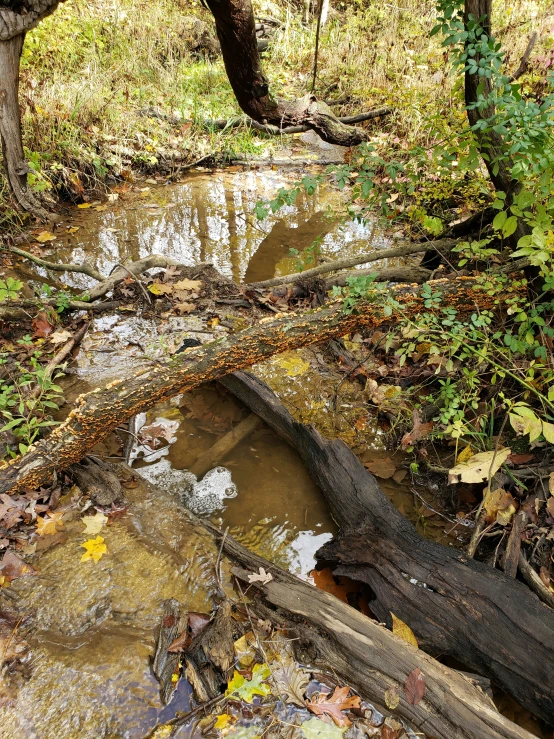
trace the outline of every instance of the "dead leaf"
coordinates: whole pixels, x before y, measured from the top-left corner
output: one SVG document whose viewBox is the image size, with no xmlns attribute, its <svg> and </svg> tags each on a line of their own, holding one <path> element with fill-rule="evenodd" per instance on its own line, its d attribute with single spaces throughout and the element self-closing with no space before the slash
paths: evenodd
<svg viewBox="0 0 554 739">
<path fill-rule="evenodd" d="M 62 518 L 64 514 L 63 510 L 62 512 L 52 512 L 49 514 L 49 518 L 37 516 L 37 524 L 36 533 L 40 536 L 51 535 L 55 534 L 58 530 L 64 526 Z"/>
<path fill-rule="evenodd" d="M 403 450 L 429 435 L 432 430 L 434 425 L 432 421 L 430 422 L 422 423 L 421 417 L 418 410 L 414 408 L 413 413 L 413 428 L 411 432 L 404 434 L 401 443 Z"/>
<path fill-rule="evenodd" d="M 505 527 L 510 521 L 516 511 L 516 502 L 510 493 L 501 488 L 492 491 L 486 492 L 483 504 L 483 508 L 486 514 L 486 520 L 489 525 L 495 521 Z"/>
<path fill-rule="evenodd" d="M 508 460 L 509 462 L 517 465 L 526 464 L 534 460 L 534 453 L 512 453 Z"/>
<path fill-rule="evenodd" d="M 327 715 L 331 717 L 336 725 L 340 727 L 347 727 L 351 725 L 351 721 L 341 711 L 360 707 L 360 696 L 354 696 L 348 697 L 351 687 L 345 686 L 341 688 L 336 687 L 332 695 L 321 693 L 316 696 L 314 700 L 306 701 L 307 708 L 313 713 L 319 716 Z"/>
<path fill-rule="evenodd" d="M 395 635 L 400 637 L 413 646 L 417 648 L 419 647 L 417 640 L 413 632 L 407 624 L 397 617 L 391 612 L 392 622 L 392 631 Z"/>
<path fill-rule="evenodd" d="M 203 286 L 203 282 L 199 280 L 192 280 L 185 278 L 174 284 L 174 290 L 198 291 Z"/>
<path fill-rule="evenodd" d="M 381 727 L 380 739 L 402 739 L 400 738 L 406 736 L 403 725 L 391 717 L 387 717 L 387 718 Z"/>
<path fill-rule="evenodd" d="M 174 286 L 170 284 L 166 284 L 156 281 L 156 282 L 148 286 L 148 291 L 155 295 L 169 294 L 173 293 Z"/>
<path fill-rule="evenodd" d="M 60 330 L 56 331 L 51 335 L 49 340 L 53 344 L 64 343 L 72 338 L 72 334 L 68 331 L 64 329 L 65 330 Z"/>
<path fill-rule="evenodd" d="M 425 682 L 424 677 L 419 668 L 415 668 L 409 675 L 405 683 L 405 690 L 407 701 L 412 705 L 417 705 L 423 697 L 425 690 Z"/>
<path fill-rule="evenodd" d="M 550 496 L 547 502 L 547 510 L 550 517 L 554 519 L 554 497 Z"/>
<path fill-rule="evenodd" d="M 7 551 L 0 563 L 0 575 L 6 578 L 10 581 L 26 575 L 34 575 L 38 573 L 32 566 L 26 563 L 21 559 L 12 551 Z"/>
<path fill-rule="evenodd" d="M 49 320 L 47 315 L 43 310 L 32 320 L 32 327 L 34 331 L 33 338 L 46 338 L 52 333 L 53 329 L 53 324 Z"/>
<path fill-rule="evenodd" d="M 495 474 L 506 461 L 511 454 L 511 449 L 507 448 L 502 448 L 495 451 L 482 452 L 474 455 L 468 460 L 457 465 L 449 471 L 448 484 L 455 484 L 459 482 L 474 483 L 479 483 L 493 477 Z"/>
<path fill-rule="evenodd" d="M 554 472 L 551 472 L 549 478 L 549 484 L 548 482 L 549 487 L 549 491 L 551 495 L 554 495 Z"/>
<path fill-rule="evenodd" d="M 393 476 L 397 469 L 390 457 L 385 457 L 387 458 L 377 460 L 373 462 L 364 463 L 364 466 L 375 475 L 383 479 L 387 479 Z"/>
<path fill-rule="evenodd" d="M 184 302 L 174 304 L 174 309 L 179 312 L 180 316 L 187 312 L 187 314 L 192 312 L 196 309 L 196 305 L 192 303 Z"/>
<path fill-rule="evenodd" d="M 304 694 L 310 681 L 310 674 L 305 670 L 297 666 L 292 659 L 273 667 L 271 677 L 275 685 L 275 690 L 278 695 L 286 697 L 287 701 L 303 708 L 305 707 L 305 703 Z"/>
<path fill-rule="evenodd" d="M 471 458 L 475 454 L 471 446 L 468 445 L 459 453 L 456 459 L 456 463 L 459 464 L 465 462 Z"/>
<path fill-rule="evenodd" d="M 248 580 L 250 583 L 259 582 L 264 585 L 272 581 L 273 577 L 271 573 L 266 572 L 264 568 L 260 567 L 258 573 L 252 573 L 248 575 Z"/>
<path fill-rule="evenodd" d="M 82 523 L 86 526 L 82 533 L 88 535 L 95 535 L 99 533 L 103 527 L 107 524 L 109 517 L 100 512 L 95 513 L 97 514 L 91 516 L 87 516 L 81 519 Z"/>
<path fill-rule="evenodd" d="M 57 238 L 54 234 L 48 231 L 43 231 L 40 233 L 35 237 L 37 242 L 43 243 L 54 240 Z"/>
<path fill-rule="evenodd" d="M 87 209 L 92 207 L 92 204 L 90 203 L 82 203 L 77 205 L 77 208 L 82 209 Z"/>
<path fill-rule="evenodd" d="M 179 427 L 179 422 L 170 420 L 163 418 L 158 418 L 155 423 L 148 426 L 143 426 L 138 433 L 138 438 L 141 443 L 152 449 L 156 449 L 159 445 L 161 439 L 163 439 L 170 443 L 175 440 L 175 433 Z"/>
<path fill-rule="evenodd" d="M 393 711 L 398 707 L 400 699 L 398 691 L 396 687 L 389 687 L 385 692 L 385 703 L 388 708 Z"/>
<path fill-rule="evenodd" d="M 191 636 L 187 628 L 179 636 L 174 639 L 168 647 L 167 651 L 171 653 L 179 653 L 184 651 L 188 647 L 192 640 Z"/>
</svg>

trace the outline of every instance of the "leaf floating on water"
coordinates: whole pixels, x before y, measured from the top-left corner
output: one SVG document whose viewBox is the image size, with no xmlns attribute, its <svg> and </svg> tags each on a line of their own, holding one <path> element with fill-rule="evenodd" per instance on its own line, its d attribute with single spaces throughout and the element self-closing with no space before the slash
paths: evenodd
<svg viewBox="0 0 554 739">
<path fill-rule="evenodd" d="M 82 209 L 87 209 L 92 207 L 92 204 L 90 203 L 82 203 L 77 205 L 77 208 Z"/>
<path fill-rule="evenodd" d="M 423 697 L 425 690 L 425 682 L 424 677 L 419 668 L 415 668 L 409 675 L 405 683 L 405 690 L 407 701 L 412 705 L 417 705 Z"/>
<path fill-rule="evenodd" d="M 102 558 L 103 554 L 107 553 L 107 548 L 104 542 L 104 537 L 98 536 L 94 539 L 88 540 L 79 546 L 85 548 L 86 552 L 82 556 L 80 561 L 83 562 L 91 559 L 97 562 Z"/>
<path fill-rule="evenodd" d="M 301 725 L 301 729 L 303 734 L 306 739 L 342 739 L 342 738 L 347 727 L 339 728 L 333 724 L 329 724 L 318 718 L 312 718 Z"/>
<path fill-rule="evenodd" d="M 57 238 L 54 234 L 48 231 L 44 231 L 40 233 L 35 237 L 37 242 L 43 243 L 54 240 Z"/>
<path fill-rule="evenodd" d="M 219 715 L 214 725 L 213 729 L 224 729 L 229 727 L 234 721 L 233 717 L 228 714 L 224 713 L 224 714 Z"/>
<path fill-rule="evenodd" d="M 92 516 L 88 516 L 81 519 L 82 523 L 86 525 L 83 533 L 89 535 L 94 535 L 98 534 L 103 527 L 108 521 L 108 517 L 100 512 L 98 512 Z"/>
<path fill-rule="evenodd" d="M 289 356 L 285 355 L 278 357 L 277 364 L 283 369 L 284 369 L 287 375 L 293 377 L 299 376 L 305 374 L 310 367 L 310 364 L 299 356 L 294 354 Z"/>
<path fill-rule="evenodd" d="M 271 677 L 275 684 L 277 694 L 281 696 L 286 696 L 287 701 L 303 708 L 305 707 L 304 693 L 310 681 L 310 674 L 305 670 L 298 667 L 294 660 L 290 659 L 273 668 Z"/>
<path fill-rule="evenodd" d="M 251 703 L 255 695 L 266 696 L 270 694 L 270 686 L 265 682 L 269 677 L 271 673 L 267 664 L 258 664 L 254 666 L 251 680 L 246 680 L 245 677 L 235 670 L 232 680 L 228 683 L 228 687 L 225 693 L 226 696 L 236 696 L 247 703 Z"/>
<path fill-rule="evenodd" d="M 413 632 L 409 626 L 391 612 L 392 622 L 392 632 L 413 646 L 417 648 L 419 647 L 417 640 Z"/>
<path fill-rule="evenodd" d="M 511 449 L 507 448 L 503 448 L 496 451 L 483 452 L 475 454 L 468 460 L 458 464 L 449 471 L 448 484 L 455 484 L 459 482 L 472 483 L 479 483 L 493 477 L 495 474 L 506 461 L 511 453 Z"/>
<path fill-rule="evenodd" d="M 396 473 L 397 469 L 390 457 L 385 458 L 369 462 L 364 462 L 364 466 L 374 475 L 383 479 L 387 479 L 391 477 Z"/>
<path fill-rule="evenodd" d="M 51 535 L 56 534 L 58 530 L 64 526 L 62 518 L 63 516 L 63 512 L 54 512 L 49 514 L 49 518 L 37 516 L 37 524 L 36 533 L 40 536 Z"/>
<path fill-rule="evenodd" d="M 319 716 L 326 715 L 330 716 L 338 727 L 347 727 L 352 724 L 346 715 L 342 711 L 347 709 L 360 707 L 360 696 L 355 696 L 347 697 L 351 687 L 345 686 L 340 688 L 336 687 L 332 695 L 321 693 L 315 697 L 315 700 L 307 701 L 306 705 L 309 710 Z"/>
<path fill-rule="evenodd" d="M 252 573 L 248 575 L 248 580 L 250 583 L 259 582 L 264 585 L 272 581 L 273 577 L 271 573 L 266 572 L 264 568 L 260 567 L 258 573 Z"/>
<path fill-rule="evenodd" d="M 389 687 L 385 692 L 385 703 L 388 708 L 393 711 L 397 708 L 399 704 L 400 698 L 398 691 L 395 687 Z"/>
</svg>

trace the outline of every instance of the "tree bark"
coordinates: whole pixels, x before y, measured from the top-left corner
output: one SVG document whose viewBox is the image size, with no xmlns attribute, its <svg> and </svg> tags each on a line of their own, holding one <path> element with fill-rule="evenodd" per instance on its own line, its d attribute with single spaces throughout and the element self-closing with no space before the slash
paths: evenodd
<svg viewBox="0 0 554 739">
<path fill-rule="evenodd" d="M 0 40 L 0 135 L 7 178 L 16 200 L 20 207 L 41 219 L 46 219 L 49 215 L 36 199 L 27 182 L 27 173 L 30 171 L 24 157 L 21 129 L 21 121 L 18 97 L 19 83 L 19 65 L 25 34 L 21 33 L 6 40 Z"/>
<path fill-rule="evenodd" d="M 299 453 L 309 473 L 322 491 L 341 530 L 334 540 L 320 549 L 317 556 L 322 566 L 332 566 L 336 575 L 349 577 L 366 585 L 371 610 L 380 621 L 391 624 L 391 612 L 411 627 L 421 648 L 433 654 L 451 655 L 463 664 L 490 678 L 533 713 L 551 724 L 554 720 L 554 611 L 547 607 L 524 585 L 487 565 L 469 559 L 462 553 L 420 537 L 410 522 L 395 509 L 385 496 L 374 478 L 341 440 L 328 441 L 312 428 L 295 421 L 270 389 L 254 376 L 240 372 L 223 378 L 220 383 L 287 440 Z M 317 614 L 318 608 L 313 604 L 310 613 Z"/>
<path fill-rule="evenodd" d="M 45 439 L 32 446 L 26 454 L 0 466 L 0 493 L 17 492 L 28 486 L 34 488 L 50 480 L 54 474 L 83 458 L 95 444 L 126 420 L 156 403 L 242 368 L 250 366 L 275 354 L 335 338 L 361 327 L 373 328 L 395 320 L 395 311 L 389 316 L 385 315 L 385 303 L 382 294 L 376 294 L 376 302 L 360 303 L 355 313 L 344 313 L 341 303 L 300 315 L 289 314 L 282 318 L 262 320 L 255 326 L 224 340 L 215 341 L 200 348 L 189 349 L 165 362 L 160 362 L 132 377 L 111 382 L 105 389 L 97 389 L 79 397 L 68 418 Z M 441 290 L 443 305 L 451 306 L 462 315 L 479 310 L 498 310 L 505 296 L 499 295 L 490 296 L 474 288 L 475 280 L 463 278 L 452 282 L 438 280 L 431 283 L 435 290 Z M 414 316 L 426 310 L 418 289 L 407 286 L 400 286 L 386 293 L 401 304 L 401 316 Z"/>
<path fill-rule="evenodd" d="M 261 58 L 258 50 L 254 14 L 250 0 L 205 0 L 214 17 L 228 78 L 241 109 L 257 122 L 264 125 L 274 125 L 281 129 L 291 126 L 306 125 L 327 142 L 344 146 L 354 146 L 368 140 L 364 130 L 340 122 L 326 103 L 317 100 L 314 95 L 308 94 L 292 102 L 276 101 L 270 93 L 268 82 L 262 71 Z"/>
</svg>

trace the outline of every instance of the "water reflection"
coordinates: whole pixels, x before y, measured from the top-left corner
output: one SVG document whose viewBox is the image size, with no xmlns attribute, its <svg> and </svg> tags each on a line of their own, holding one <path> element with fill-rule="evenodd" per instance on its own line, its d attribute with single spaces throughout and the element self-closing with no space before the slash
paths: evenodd
<svg viewBox="0 0 554 739">
<path fill-rule="evenodd" d="M 220 171 L 190 175 L 184 182 L 127 194 L 103 211 L 74 211 L 79 230 L 52 243 L 53 257 L 60 261 L 87 262 L 106 275 L 119 263 L 134 261 L 154 253 L 166 255 L 188 265 L 211 261 L 219 271 L 238 282 L 266 279 L 276 274 L 286 274 L 295 269 L 296 260 L 289 257 L 291 248 L 303 252 L 317 240 L 320 256 L 333 259 L 367 251 L 370 238 L 375 246 L 385 245 L 386 239 L 379 233 L 375 234 L 372 225 L 340 221 L 338 214 L 342 209 L 344 195 L 330 187 L 322 187 L 313 196 L 301 195 L 294 206 L 286 206 L 263 221 L 257 221 L 254 210 L 258 200 L 274 197 L 279 188 L 292 186 L 299 174 L 247 170 L 238 172 Z M 86 288 L 89 278 L 82 275 L 70 275 L 66 278 L 75 287 Z"/>
</svg>

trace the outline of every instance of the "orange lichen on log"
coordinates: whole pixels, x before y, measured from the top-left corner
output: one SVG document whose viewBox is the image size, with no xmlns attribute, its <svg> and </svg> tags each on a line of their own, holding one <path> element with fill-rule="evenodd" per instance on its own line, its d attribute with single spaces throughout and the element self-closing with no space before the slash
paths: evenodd
<svg viewBox="0 0 554 739">
<path fill-rule="evenodd" d="M 157 403 L 238 370 L 243 369 L 279 353 L 342 336 L 363 327 L 374 328 L 394 320 L 394 315 L 385 315 L 383 293 L 375 302 L 361 302 L 355 312 L 345 313 L 340 302 L 299 316 L 289 314 L 256 325 L 224 340 L 217 340 L 140 372 L 126 379 L 114 381 L 102 389 L 97 389 L 80 396 L 67 419 L 47 437 L 29 448 L 27 453 L 0 466 L 0 493 L 15 493 L 27 488 L 36 488 L 50 480 L 53 474 L 80 460 L 100 441 L 123 422 Z M 477 288 L 474 278 L 461 278 L 452 282 L 440 280 L 429 283 L 442 291 L 442 305 L 455 308 L 461 316 L 477 310 L 496 309 L 506 297 L 498 294 L 492 296 Z M 386 293 L 400 304 L 402 317 L 413 317 L 426 310 L 419 286 L 399 285 Z"/>
</svg>

